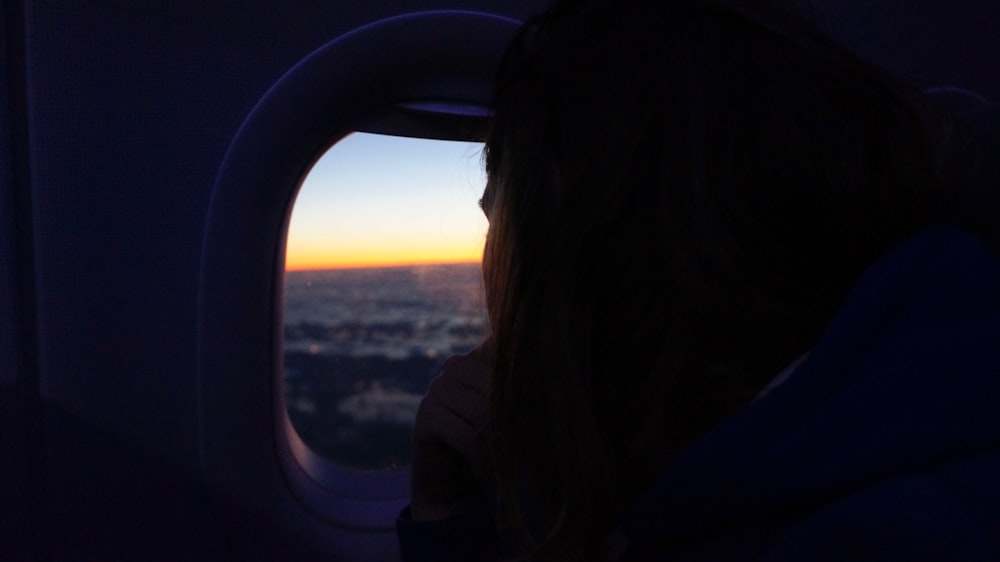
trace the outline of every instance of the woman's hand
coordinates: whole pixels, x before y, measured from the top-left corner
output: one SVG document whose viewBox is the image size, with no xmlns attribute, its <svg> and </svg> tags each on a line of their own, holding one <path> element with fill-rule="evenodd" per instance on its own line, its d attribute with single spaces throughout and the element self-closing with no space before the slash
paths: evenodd
<svg viewBox="0 0 1000 562">
<path fill-rule="evenodd" d="M 484 437 L 487 409 L 487 393 L 492 352 L 492 341 L 488 339 L 466 355 L 450 357 L 444 364 L 441 374 L 432 381 L 418 408 L 414 430 L 413 459 L 411 482 L 411 517 L 415 520 L 426 520 L 443 518 L 461 510 L 481 493 L 486 479 L 486 446 Z"/>
</svg>

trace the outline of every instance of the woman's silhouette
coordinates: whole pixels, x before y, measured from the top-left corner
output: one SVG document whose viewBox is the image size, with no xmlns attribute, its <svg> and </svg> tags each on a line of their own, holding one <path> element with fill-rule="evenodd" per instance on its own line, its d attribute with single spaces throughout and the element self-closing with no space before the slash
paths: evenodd
<svg viewBox="0 0 1000 562">
<path fill-rule="evenodd" d="M 481 203 L 490 222 L 483 265 L 492 339 L 467 356 L 451 359 L 424 399 L 416 424 L 412 508 L 398 522 L 404 560 L 528 557 L 541 560 L 808 559 L 989 559 L 999 554 L 998 450 L 1000 389 L 1000 263 L 965 230 L 937 225 L 950 217 L 951 192 L 938 171 L 951 126 L 917 92 L 842 50 L 788 8 L 772 2 L 675 1 L 564 2 L 524 27 L 509 49 L 499 74 L 493 127 L 484 150 L 489 181 Z"/>
</svg>

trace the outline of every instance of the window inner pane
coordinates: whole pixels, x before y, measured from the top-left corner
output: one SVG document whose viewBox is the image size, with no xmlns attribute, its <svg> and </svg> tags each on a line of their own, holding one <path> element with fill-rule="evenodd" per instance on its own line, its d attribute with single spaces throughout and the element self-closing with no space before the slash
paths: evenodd
<svg viewBox="0 0 1000 562">
<path fill-rule="evenodd" d="M 486 324 L 480 264 L 487 223 L 477 205 L 484 183 L 479 156 L 482 145 L 354 133 L 336 144 L 317 162 L 303 182 L 292 213 L 286 251 L 284 326 L 284 381 L 288 415 L 299 436 L 316 453 L 340 465 L 364 469 L 391 469 L 409 464 L 412 423 L 420 398 L 448 355 L 467 352 L 485 336 Z"/>
</svg>

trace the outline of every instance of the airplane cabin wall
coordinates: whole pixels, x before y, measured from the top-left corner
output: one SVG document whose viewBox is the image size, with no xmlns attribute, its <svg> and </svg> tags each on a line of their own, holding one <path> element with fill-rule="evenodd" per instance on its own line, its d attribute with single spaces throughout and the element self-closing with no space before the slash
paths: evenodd
<svg viewBox="0 0 1000 562">
<path fill-rule="evenodd" d="M 38 435 L 36 371 L 33 367 L 33 332 L 30 250 L 30 229 L 18 226 L 30 226 L 25 163 L 26 148 L 25 137 L 23 39 L 19 6 L 5 3 L 0 10 L 0 153 L 0 553 L 11 554 L 12 559 L 33 556 L 40 510 L 38 499 L 44 481 L 32 467 L 40 465 L 41 444 L 30 436 Z"/>
<path fill-rule="evenodd" d="M 87 3 L 5 2 L 5 40 L 24 51 L 25 85 L 10 82 L 15 72 L 6 57 L 2 105 L 5 131 L 17 132 L 9 121 L 22 119 L 28 127 L 24 138 L 3 137 L 2 178 L 9 186 L 13 168 L 24 175 L 19 189 L 4 189 L 0 201 L 0 284 L 3 449 L 3 513 L 5 559 L 32 558 L 67 560 L 192 559 L 218 560 L 231 557 L 242 537 L 227 535 L 208 501 L 200 479 L 197 381 L 197 304 L 203 234 L 212 187 L 229 144 L 254 105 L 289 68 L 329 40 L 359 25 L 397 14 L 430 9 L 473 9 L 518 17 L 533 9 L 537 2 L 478 1 L 221 2 L 159 3 L 116 1 Z M 274 536 L 265 559 L 286 547 L 287 538 Z M 24 354 L 33 355 L 37 338 L 37 366 L 18 362 Z M 29 319 L 22 316 L 18 303 L 33 303 Z M 261 533 L 273 531 L 264 513 L 258 526 Z M 25 108 L 10 104 L 11 97 L 24 96 Z M 323 556 L 306 546 L 297 555 Z M 23 27 L 23 44 L 15 32 Z"/>
<path fill-rule="evenodd" d="M 806 0 L 812 2 L 819 13 L 829 33 L 854 52 L 922 88 L 941 87 L 959 87 L 975 91 L 994 104 L 1000 104 L 1000 19 L 1000 1 L 993 0 L 814 0 Z"/>
</svg>

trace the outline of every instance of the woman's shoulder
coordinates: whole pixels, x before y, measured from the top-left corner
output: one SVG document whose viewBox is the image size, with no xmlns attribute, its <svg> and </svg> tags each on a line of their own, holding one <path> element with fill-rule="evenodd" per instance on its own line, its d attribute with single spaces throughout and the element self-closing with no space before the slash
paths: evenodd
<svg viewBox="0 0 1000 562">
<path fill-rule="evenodd" d="M 627 512 L 623 526 L 634 551 L 701 559 L 716 552 L 743 552 L 743 559 L 822 559 L 900 559 L 903 553 L 916 553 L 915 559 L 978 559 L 966 553 L 996 557 L 1000 552 L 995 536 L 1000 538 L 1000 409 L 1000 261 L 974 234 L 953 225 L 938 225 L 919 232 L 884 255 L 859 278 L 835 319 L 791 378 L 708 433 L 665 467 L 658 480 Z"/>
<path fill-rule="evenodd" d="M 1000 452 L 995 450 L 991 453 L 946 460 L 918 471 L 888 478 L 852 492 L 814 512 L 787 530 L 768 552 L 766 560 L 906 560 L 951 561 L 995 560 L 1000 554 L 1000 490 L 996 475 L 1000 473 Z"/>
</svg>

